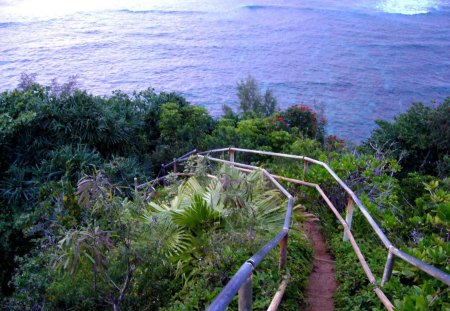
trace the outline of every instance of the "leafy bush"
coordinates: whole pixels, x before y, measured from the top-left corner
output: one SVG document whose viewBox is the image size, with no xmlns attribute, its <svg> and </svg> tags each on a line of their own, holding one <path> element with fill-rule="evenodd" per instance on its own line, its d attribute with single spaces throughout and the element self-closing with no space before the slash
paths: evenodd
<svg viewBox="0 0 450 311">
<path fill-rule="evenodd" d="M 395 118 L 394 122 L 390 123 L 386 121 L 378 120 L 377 122 L 378 128 L 376 128 L 365 145 L 388 152 L 392 152 L 393 156 L 402 158 L 403 173 L 406 173 L 415 171 L 427 174 L 437 175 L 444 177 L 449 175 L 449 159 L 448 161 L 450 146 L 450 98 L 447 98 L 435 108 L 429 107 L 421 103 L 415 103 L 404 113 Z"/>
<path fill-rule="evenodd" d="M 315 139 L 323 143 L 324 141 L 326 120 L 323 116 L 319 116 L 311 108 L 307 106 L 293 105 L 283 112 L 281 117 L 286 123 L 290 128 L 295 128 L 306 137 L 310 138 Z"/>
</svg>

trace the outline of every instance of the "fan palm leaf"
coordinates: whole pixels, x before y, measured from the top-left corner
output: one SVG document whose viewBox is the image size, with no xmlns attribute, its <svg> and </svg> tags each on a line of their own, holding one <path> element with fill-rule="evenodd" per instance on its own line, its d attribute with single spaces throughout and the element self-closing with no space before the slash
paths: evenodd
<svg viewBox="0 0 450 311">
<path fill-rule="evenodd" d="M 150 239 L 154 241 L 159 252 L 169 257 L 172 257 L 185 251 L 189 246 L 191 238 L 191 235 L 187 233 L 184 229 L 173 222 L 171 218 L 170 212 L 163 208 L 157 212 L 152 212 L 152 210 L 144 211 L 141 217 L 142 221 L 151 227 Z"/>
<path fill-rule="evenodd" d="M 223 227 L 226 223 L 235 221 L 236 217 L 228 217 L 232 215 L 238 215 L 247 219 L 242 222 L 258 226 L 265 230 L 283 224 L 285 212 L 285 201 L 278 190 L 264 190 L 261 171 L 256 171 L 246 174 L 231 166 L 224 166 L 220 169 L 219 178 L 210 180 L 207 185 L 202 185 L 196 177 L 192 177 L 178 186 L 177 195 L 167 204 L 158 204 L 150 201 L 148 208 L 144 213 L 142 218 L 147 223 L 157 228 L 160 237 L 159 248 L 174 258 L 182 258 L 187 263 L 198 249 L 195 245 L 195 241 L 218 229 Z"/>
<path fill-rule="evenodd" d="M 254 213 L 254 218 L 256 223 L 265 225 L 272 226 L 282 225 L 284 221 L 286 209 L 285 201 L 281 197 L 279 191 L 275 190 L 270 190 L 259 195 L 252 201 L 251 206 Z"/>
<path fill-rule="evenodd" d="M 173 221 L 180 226 L 188 229 L 195 234 L 213 227 L 219 225 L 221 221 L 221 214 L 217 211 L 212 208 L 199 194 L 195 194 L 193 198 L 189 207 L 180 211 L 172 211 L 171 213 Z"/>
</svg>

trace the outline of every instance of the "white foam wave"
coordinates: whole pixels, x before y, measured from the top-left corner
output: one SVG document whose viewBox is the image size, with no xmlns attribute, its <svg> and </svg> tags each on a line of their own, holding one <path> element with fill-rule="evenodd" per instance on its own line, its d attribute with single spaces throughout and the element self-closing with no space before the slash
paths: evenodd
<svg viewBox="0 0 450 311">
<path fill-rule="evenodd" d="M 412 15 L 421 14 L 426 14 L 430 12 L 439 8 L 440 2 L 439 0 L 383 0 L 377 7 L 381 10 L 387 13 L 396 14 Z"/>
</svg>

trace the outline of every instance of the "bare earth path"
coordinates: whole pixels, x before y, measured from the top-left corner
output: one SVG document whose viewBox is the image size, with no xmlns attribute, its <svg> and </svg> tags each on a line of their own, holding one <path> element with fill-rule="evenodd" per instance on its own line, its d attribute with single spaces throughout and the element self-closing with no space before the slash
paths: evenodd
<svg viewBox="0 0 450 311">
<path fill-rule="evenodd" d="M 306 293 L 307 300 L 309 305 L 306 310 L 309 311 L 329 311 L 334 309 L 333 295 L 336 291 L 335 266 L 333 259 L 328 251 L 323 237 L 317 224 L 311 220 L 304 223 L 304 230 L 310 239 L 314 249 L 313 270 L 309 279 L 309 284 Z"/>
</svg>

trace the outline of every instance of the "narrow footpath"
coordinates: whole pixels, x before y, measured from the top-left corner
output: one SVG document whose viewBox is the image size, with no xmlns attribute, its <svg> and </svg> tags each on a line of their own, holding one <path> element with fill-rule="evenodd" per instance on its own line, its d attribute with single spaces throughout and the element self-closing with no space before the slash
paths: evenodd
<svg viewBox="0 0 450 311">
<path fill-rule="evenodd" d="M 325 240 L 320 231 L 318 224 L 311 220 L 309 220 L 303 224 L 305 232 L 311 241 L 313 248 L 314 259 L 313 260 L 313 269 L 309 279 L 309 283 L 306 294 L 308 305 L 306 309 L 308 311 L 329 311 L 334 309 L 334 303 L 333 296 L 337 287 L 335 276 L 335 263 L 326 246 Z"/>
</svg>

